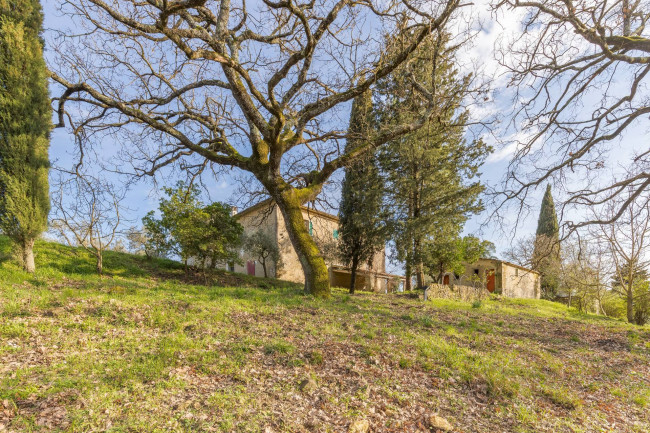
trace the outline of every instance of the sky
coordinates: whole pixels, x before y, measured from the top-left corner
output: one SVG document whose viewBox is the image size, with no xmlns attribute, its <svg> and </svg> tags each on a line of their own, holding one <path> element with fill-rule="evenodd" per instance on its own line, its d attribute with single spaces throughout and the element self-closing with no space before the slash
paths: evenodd
<svg viewBox="0 0 650 433">
<path fill-rule="evenodd" d="M 488 117 L 495 112 L 506 109 L 511 102 L 507 96 L 506 81 L 507 77 L 494 58 L 494 46 L 499 40 L 519 31 L 521 16 L 513 13 L 502 13 L 496 16 L 490 11 L 488 0 L 477 0 L 467 13 L 474 21 L 474 27 L 478 33 L 471 47 L 460 53 L 460 61 L 468 66 L 478 64 L 483 72 L 495 78 L 494 84 L 495 92 L 491 101 L 472 113 L 475 118 Z M 505 226 L 488 220 L 489 210 L 473 217 L 466 225 L 465 232 L 479 235 L 495 244 L 498 256 L 503 254 L 514 239 L 534 233 L 537 221 L 537 214 L 545 186 L 545 184 L 530 196 L 527 203 L 531 209 L 529 213 L 521 215 L 521 219 L 514 213 L 508 215 Z M 139 225 L 141 218 L 148 212 L 157 208 L 160 185 L 154 185 L 149 181 L 140 181 L 131 188 L 123 202 L 128 209 L 128 216 L 133 225 Z M 486 140 L 495 146 L 495 152 L 488 157 L 482 169 L 481 179 L 484 184 L 495 186 L 499 184 L 516 148 L 511 144 L 502 144 L 490 136 L 485 136 Z M 55 166 L 70 167 L 74 162 L 72 156 L 76 147 L 73 138 L 64 128 L 54 130 L 51 141 L 50 156 Z M 209 183 L 206 199 L 210 201 L 221 201 L 233 204 L 237 201 L 236 172 L 223 174 L 216 182 Z M 54 33 L 50 30 L 65 28 L 68 23 L 57 14 L 56 7 L 59 0 L 44 0 L 46 40 Z M 502 138 L 528 132 L 504 129 L 500 131 Z M 49 61 L 54 53 L 46 51 L 46 57 Z M 633 147 L 633 144 L 624 144 L 624 146 Z M 100 155 L 103 159 L 109 155 Z"/>
</svg>

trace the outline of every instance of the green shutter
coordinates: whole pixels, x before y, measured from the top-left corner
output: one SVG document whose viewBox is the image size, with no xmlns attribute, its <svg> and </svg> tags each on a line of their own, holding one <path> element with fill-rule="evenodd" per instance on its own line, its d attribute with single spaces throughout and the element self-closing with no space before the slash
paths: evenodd
<svg viewBox="0 0 650 433">
<path fill-rule="evenodd" d="M 313 236 L 313 225 L 311 219 L 309 222 L 309 232 L 310 236 Z"/>
<path fill-rule="evenodd" d="M 334 239 L 338 239 L 339 235 L 339 231 L 340 230 L 337 229 L 333 230 L 333 237 Z"/>
</svg>

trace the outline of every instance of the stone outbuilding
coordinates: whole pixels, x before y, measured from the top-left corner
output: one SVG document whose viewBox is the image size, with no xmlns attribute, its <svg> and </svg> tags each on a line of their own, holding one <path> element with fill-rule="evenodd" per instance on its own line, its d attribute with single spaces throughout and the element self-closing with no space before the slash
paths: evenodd
<svg viewBox="0 0 650 433">
<path fill-rule="evenodd" d="M 251 234 L 260 230 L 277 243 L 280 253 L 280 267 L 273 264 L 267 264 L 267 276 L 304 284 L 304 274 L 297 255 L 290 240 L 282 213 L 272 200 L 266 200 L 237 213 L 234 209 L 234 216 L 244 229 L 244 234 Z M 303 206 L 302 211 L 304 223 L 323 254 L 328 265 L 330 285 L 336 287 L 349 287 L 351 275 L 350 269 L 337 258 L 337 245 L 339 237 L 339 220 L 337 216 Z M 373 260 L 372 266 L 364 265 L 358 270 L 356 284 L 357 288 L 383 293 L 395 291 L 398 285 L 403 282 L 404 277 L 389 274 L 385 272 L 386 258 L 385 248 L 377 253 Z M 227 270 L 263 277 L 264 273 L 263 268 L 256 257 L 252 257 L 245 251 L 241 251 L 242 264 L 228 264 Z"/>
<path fill-rule="evenodd" d="M 456 275 L 449 273 L 443 275 L 443 285 L 458 285 L 476 287 L 482 284 L 490 293 L 500 294 L 506 297 L 513 298 L 522 298 L 539 299 L 541 295 L 540 276 L 539 272 L 524 267 L 516 264 L 501 260 L 489 258 L 481 258 L 477 262 L 465 265 L 465 271 L 463 275 Z"/>
</svg>

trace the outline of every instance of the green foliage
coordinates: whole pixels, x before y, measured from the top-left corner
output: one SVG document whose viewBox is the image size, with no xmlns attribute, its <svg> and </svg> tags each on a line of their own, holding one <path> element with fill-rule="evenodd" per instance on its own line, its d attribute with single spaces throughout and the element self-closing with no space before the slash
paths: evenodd
<svg viewBox="0 0 650 433">
<path fill-rule="evenodd" d="M 471 76 L 461 76 L 455 65 L 455 49 L 447 46 L 447 35 L 434 35 L 420 47 L 410 63 L 399 68 L 388 78 L 379 83 L 377 108 L 382 125 L 398 124 L 407 121 L 415 122 L 420 114 L 430 103 L 415 88 L 414 79 L 434 95 L 437 111 L 422 128 L 388 143 L 381 151 L 382 168 L 386 178 L 387 201 L 391 210 L 390 224 L 397 249 L 398 259 L 405 261 L 408 284 L 411 271 L 415 270 L 421 285 L 424 274 L 423 263 L 426 255 L 425 242 L 429 240 L 441 243 L 447 243 L 458 237 L 468 216 L 484 209 L 479 197 L 484 188 L 477 179 L 480 168 L 491 148 L 480 140 L 469 142 L 463 139 L 469 114 L 462 108 L 462 102 L 470 87 Z M 388 41 L 389 48 L 409 40 L 410 34 L 401 34 Z"/>
<path fill-rule="evenodd" d="M 541 273 L 541 294 L 543 298 L 551 300 L 556 297 L 560 284 L 560 271 L 561 263 L 560 254 L 559 227 L 550 185 L 549 183 L 543 198 L 538 221 L 533 257 L 534 268 Z"/>
<path fill-rule="evenodd" d="M 491 254 L 494 250 L 494 245 L 488 241 L 482 241 L 475 236 L 455 237 L 449 239 L 442 236 L 435 236 L 426 240 L 424 260 L 425 267 L 430 275 L 438 282 L 441 282 L 444 274 L 450 272 L 460 275 L 464 273 L 466 263 L 474 263 L 480 258 Z"/>
<path fill-rule="evenodd" d="M 262 265 L 264 272 L 264 276 L 268 277 L 268 267 L 271 263 L 274 267 L 276 276 L 278 268 L 281 266 L 281 257 L 277 242 L 269 235 L 261 230 L 259 230 L 245 237 L 243 244 L 245 250 L 259 261 Z"/>
<path fill-rule="evenodd" d="M 33 242 L 46 228 L 49 209 L 48 161 L 49 133 L 51 126 L 51 110 L 48 90 L 47 73 L 40 36 L 42 21 L 40 3 L 36 0 L 0 0 L 0 227 L 23 252 L 24 260 L 33 260 L 31 253 Z M 29 263 L 25 262 L 24 266 L 28 269 Z"/>
<path fill-rule="evenodd" d="M 160 219 L 156 219 L 153 211 L 148 213 L 142 221 L 148 237 L 146 249 L 155 253 L 160 256 L 177 255 L 185 262 L 191 258 L 196 259 L 203 269 L 208 263 L 210 268 L 214 268 L 218 262 L 238 261 L 239 257 L 238 250 L 242 240 L 243 228 L 232 216 L 230 212 L 230 207 L 222 203 L 214 203 L 204 206 L 199 199 L 200 192 L 195 185 L 187 187 L 183 182 L 179 182 L 176 188 L 163 188 L 167 198 L 162 198 L 159 205 Z"/>
<path fill-rule="evenodd" d="M 551 238 L 556 238 L 559 234 L 559 226 L 550 184 L 548 184 L 543 198 L 537 225 L 536 235 L 542 235 Z"/>
<path fill-rule="evenodd" d="M 385 218 L 382 211 L 383 191 L 383 183 L 379 172 L 379 168 L 374 153 L 368 153 L 345 169 L 345 177 L 343 182 L 341 202 L 339 208 L 339 217 L 340 225 L 338 246 L 341 259 L 351 267 L 352 274 L 350 292 L 354 292 L 357 267 L 364 263 L 371 264 L 375 254 L 384 247 L 386 236 Z M 349 126 L 351 137 L 346 144 L 346 151 L 353 152 L 356 147 L 363 146 L 371 135 L 375 124 L 373 117 L 372 98 L 371 92 L 368 91 L 355 99 L 351 111 Z"/>
</svg>

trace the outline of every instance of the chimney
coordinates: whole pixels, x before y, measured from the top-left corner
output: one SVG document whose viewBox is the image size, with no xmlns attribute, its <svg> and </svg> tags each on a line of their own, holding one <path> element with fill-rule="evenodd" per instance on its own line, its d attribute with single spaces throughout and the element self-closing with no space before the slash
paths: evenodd
<svg viewBox="0 0 650 433">
<path fill-rule="evenodd" d="M 238 208 L 235 206 L 231 206 L 231 216 L 233 216 L 237 214 L 238 212 Z"/>
</svg>

